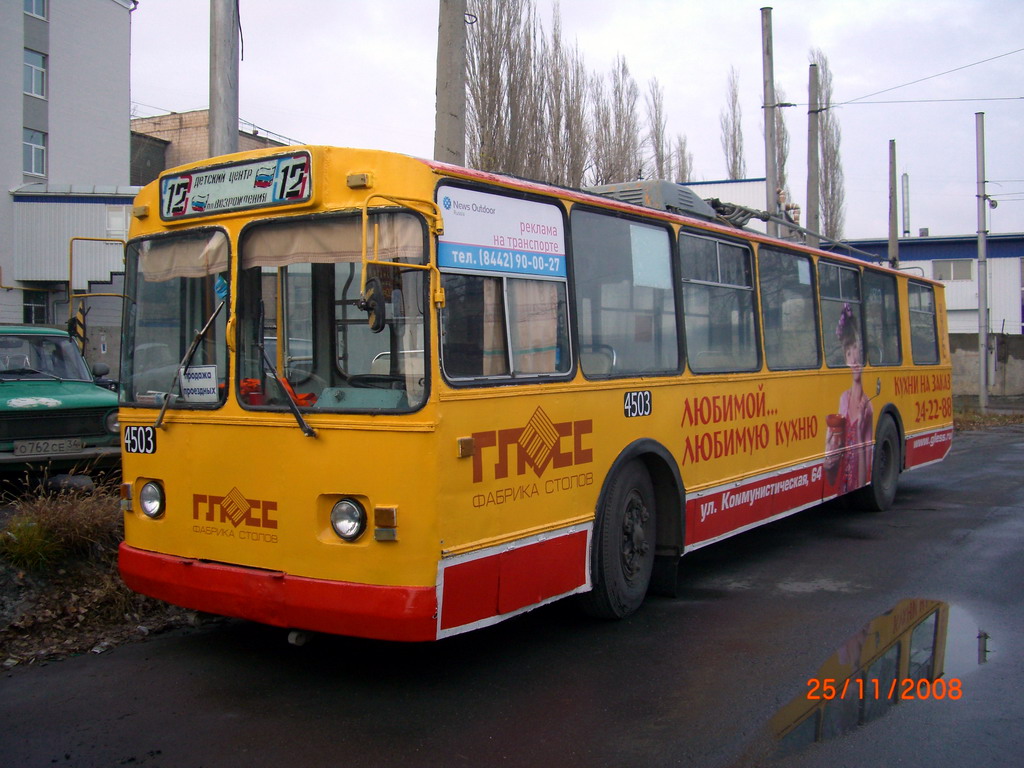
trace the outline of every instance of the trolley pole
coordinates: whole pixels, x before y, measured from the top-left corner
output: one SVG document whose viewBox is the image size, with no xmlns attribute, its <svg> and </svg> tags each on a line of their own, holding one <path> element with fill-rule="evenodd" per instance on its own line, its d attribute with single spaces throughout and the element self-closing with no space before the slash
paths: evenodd
<svg viewBox="0 0 1024 768">
<path fill-rule="evenodd" d="M 238 152 L 239 50 L 239 21 L 236 0 L 210 0 L 210 57 L 208 151 L 211 157 Z"/>
<path fill-rule="evenodd" d="M 987 372 L 988 366 L 988 319 L 987 294 L 988 272 L 987 267 L 986 206 L 987 201 L 985 175 L 984 118 L 984 113 L 980 112 L 976 114 L 977 180 L 978 254 L 979 347 L 979 410 L 985 414 L 988 403 Z"/>
<path fill-rule="evenodd" d="M 778 224 L 774 220 L 778 215 L 778 176 L 776 146 L 776 101 L 774 83 L 771 7 L 762 7 L 761 11 L 762 29 L 764 122 L 766 181 L 766 209 L 772 218 L 767 223 L 767 233 L 771 236 L 778 236 Z"/>
</svg>

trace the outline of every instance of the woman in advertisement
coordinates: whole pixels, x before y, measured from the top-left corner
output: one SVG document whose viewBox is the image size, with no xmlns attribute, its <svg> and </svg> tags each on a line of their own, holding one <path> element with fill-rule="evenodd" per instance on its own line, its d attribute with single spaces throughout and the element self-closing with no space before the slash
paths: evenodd
<svg viewBox="0 0 1024 768">
<path fill-rule="evenodd" d="M 836 334 L 842 346 L 846 364 L 852 371 L 852 385 L 841 393 L 838 413 L 827 415 L 825 474 L 828 485 L 840 495 L 864 486 L 869 481 L 872 459 L 873 407 L 862 386 L 863 358 L 863 345 L 857 320 L 849 303 L 845 303 L 839 317 Z"/>
</svg>

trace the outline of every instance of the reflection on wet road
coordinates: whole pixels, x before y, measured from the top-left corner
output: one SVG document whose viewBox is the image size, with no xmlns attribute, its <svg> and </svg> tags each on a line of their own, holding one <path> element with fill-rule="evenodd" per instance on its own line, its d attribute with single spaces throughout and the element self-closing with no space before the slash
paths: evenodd
<svg viewBox="0 0 1024 768">
<path fill-rule="evenodd" d="M 851 636 L 807 681 L 805 691 L 780 710 L 771 721 L 770 734 L 778 743 L 776 758 L 796 753 L 813 743 L 840 737 L 883 716 L 897 705 L 915 701 L 941 700 L 958 701 L 964 696 L 964 677 L 974 666 L 988 661 L 990 636 L 962 610 L 940 601 L 916 598 L 904 600 Z"/>
</svg>

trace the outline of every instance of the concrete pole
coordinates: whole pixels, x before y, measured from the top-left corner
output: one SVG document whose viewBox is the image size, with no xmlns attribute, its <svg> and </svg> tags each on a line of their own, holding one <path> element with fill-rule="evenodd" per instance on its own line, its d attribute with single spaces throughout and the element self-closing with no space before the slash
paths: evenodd
<svg viewBox="0 0 1024 768">
<path fill-rule="evenodd" d="M 434 160 L 465 166 L 466 102 L 466 57 L 467 53 L 466 32 L 466 0 L 440 0 L 439 7 L 438 41 L 436 80 L 436 103 Z"/>
<path fill-rule="evenodd" d="M 776 102 L 774 84 L 771 7 L 762 7 L 761 11 L 762 29 L 764 123 L 766 180 L 766 211 L 773 217 L 778 216 L 778 177 L 776 147 Z M 771 236 L 778 236 L 778 224 L 770 219 L 767 223 L 767 233 Z"/>
<path fill-rule="evenodd" d="M 891 267 L 898 268 L 899 264 L 898 224 L 897 199 L 896 140 L 890 140 L 889 145 L 889 219 L 888 242 L 888 260 Z"/>
<path fill-rule="evenodd" d="M 239 125 L 238 115 L 239 89 L 239 24 L 236 0 L 210 0 L 210 59 L 208 149 L 211 157 L 237 152 Z"/>
<path fill-rule="evenodd" d="M 809 69 L 808 145 L 807 170 L 807 229 L 814 234 L 807 234 L 807 244 L 812 247 L 816 247 L 820 244 L 817 234 L 820 230 L 820 208 L 819 195 L 820 175 L 819 152 L 819 137 L 818 133 L 820 112 L 818 103 L 819 93 L 818 68 L 816 64 L 810 64 Z"/>
<path fill-rule="evenodd" d="M 987 201 L 985 175 L 984 120 L 984 113 L 978 112 L 976 116 L 977 182 L 978 256 L 979 345 L 979 408 L 982 413 L 986 411 L 988 403 L 987 371 L 988 365 L 988 327 L 987 286 L 988 280 L 986 226 L 986 205 Z"/>
</svg>

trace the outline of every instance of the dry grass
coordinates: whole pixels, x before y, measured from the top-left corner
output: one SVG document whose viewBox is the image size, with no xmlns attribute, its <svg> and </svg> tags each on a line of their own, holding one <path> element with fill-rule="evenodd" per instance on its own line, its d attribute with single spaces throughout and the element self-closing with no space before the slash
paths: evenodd
<svg viewBox="0 0 1024 768">
<path fill-rule="evenodd" d="M 117 548 L 123 536 L 123 521 L 116 484 L 101 484 L 94 492 L 68 491 L 49 493 L 38 491 L 5 502 L 4 520 L 0 521 L 0 663 L 7 667 L 91 651 L 100 652 L 115 645 L 185 623 L 187 612 L 130 591 L 121 579 L 117 569 Z"/>
<path fill-rule="evenodd" d="M 109 559 L 115 555 L 117 546 L 123 535 L 123 520 L 116 491 L 109 487 L 101 487 L 94 492 L 63 491 L 55 494 L 30 495 L 17 500 L 12 505 L 13 511 L 0 531 L 0 556 L 16 567 L 41 572 L 64 565 L 68 560 L 82 558 Z"/>
</svg>

